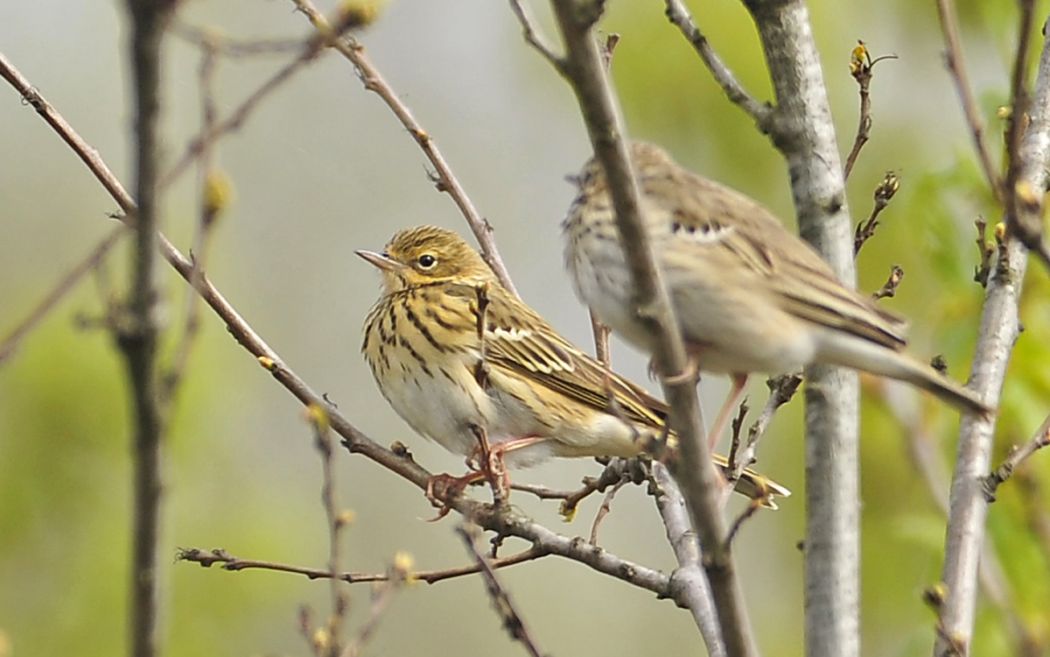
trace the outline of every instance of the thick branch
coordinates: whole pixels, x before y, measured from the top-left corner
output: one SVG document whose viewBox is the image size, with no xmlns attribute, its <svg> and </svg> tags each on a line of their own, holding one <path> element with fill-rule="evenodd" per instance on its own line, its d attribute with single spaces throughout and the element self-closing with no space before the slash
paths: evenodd
<svg viewBox="0 0 1050 657">
<path fill-rule="evenodd" d="M 950 496 L 950 509 L 942 579 L 947 589 L 947 597 L 941 608 L 941 622 L 944 632 L 938 636 L 934 652 L 937 656 L 948 654 L 958 645 L 968 647 L 973 628 L 977 591 L 977 576 L 988 505 L 983 489 L 983 479 L 989 471 L 993 444 L 994 418 L 969 415 L 963 418 Z M 972 388 L 986 400 L 999 398 L 1011 352 L 1019 333 L 1018 305 L 1026 266 L 1026 249 L 1020 241 L 1008 234 L 1004 254 L 995 264 L 989 278 L 976 351 L 971 374 Z M 1044 41 L 1029 125 L 1019 148 L 1018 184 L 1036 190 L 1045 189 L 1047 178 L 1046 168 L 1050 157 L 1050 41 Z"/>
<path fill-rule="evenodd" d="M 807 529 L 805 541 L 805 620 L 806 654 L 812 657 L 853 657 L 859 654 L 859 521 L 858 386 L 856 373 L 846 369 L 821 365 L 806 369 L 806 493 Z M 772 140 L 787 161 L 801 236 L 817 248 L 844 284 L 855 284 L 851 227 L 840 160 L 820 64 L 805 3 L 801 0 L 745 0 L 757 26 L 775 91 L 777 105 L 771 131 Z"/>
<path fill-rule="evenodd" d="M 664 375 L 685 372 L 687 361 L 679 327 L 658 270 L 639 212 L 639 191 L 629 161 L 614 97 L 606 77 L 605 67 L 591 28 L 601 12 L 599 3 L 567 3 L 554 1 L 553 6 L 566 49 L 563 71 L 577 96 L 596 157 L 605 171 L 621 237 L 635 290 L 634 302 L 637 314 L 646 322 L 651 333 L 659 337 L 653 361 Z M 718 506 L 719 476 L 713 467 L 702 427 L 700 409 L 695 387 L 690 380 L 677 383 L 664 383 L 665 394 L 671 406 L 671 424 L 679 435 L 682 463 L 678 476 L 700 539 L 705 566 L 718 611 L 718 616 L 727 652 L 732 655 L 753 655 L 757 652 L 726 536 L 726 528 Z"/>
</svg>

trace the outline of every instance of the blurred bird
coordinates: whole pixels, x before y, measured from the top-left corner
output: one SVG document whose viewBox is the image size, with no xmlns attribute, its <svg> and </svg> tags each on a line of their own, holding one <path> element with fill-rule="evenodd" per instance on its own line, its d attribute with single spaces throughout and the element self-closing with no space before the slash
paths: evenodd
<svg viewBox="0 0 1050 657">
<path fill-rule="evenodd" d="M 477 252 L 454 233 L 431 225 L 396 232 L 382 253 L 362 250 L 355 252 L 383 273 L 383 293 L 366 318 L 362 350 L 383 396 L 415 431 L 456 453 L 488 459 L 477 471 L 459 479 L 465 484 L 482 479 L 484 469 L 531 465 L 552 456 L 569 457 L 603 456 L 628 457 L 639 454 L 644 439 L 665 436 L 668 410 L 665 404 L 616 374 L 568 342 L 537 313 L 504 288 Z M 789 490 L 747 469 L 735 489 L 772 507 L 773 495 L 789 495 Z M 716 455 L 715 463 L 725 469 L 726 459 Z"/>
<path fill-rule="evenodd" d="M 712 427 L 712 442 L 716 441 L 743 392 L 749 372 L 775 374 L 794 371 L 813 363 L 835 364 L 906 381 L 929 391 L 962 411 L 983 414 L 993 411 L 980 397 L 902 352 L 906 344 L 904 320 L 878 307 L 869 297 L 841 284 L 828 265 L 811 246 L 787 230 L 767 209 L 745 195 L 681 168 L 661 147 L 637 142 L 628 149 L 640 190 L 640 211 L 691 358 L 691 376 L 701 370 L 732 375 L 732 391 Z M 566 238 L 565 258 L 579 295 L 601 320 L 631 342 L 652 354 L 655 338 L 635 314 L 632 279 L 622 251 L 605 174 L 598 160 L 591 158 L 576 178 L 579 190 L 563 225 Z"/>
</svg>

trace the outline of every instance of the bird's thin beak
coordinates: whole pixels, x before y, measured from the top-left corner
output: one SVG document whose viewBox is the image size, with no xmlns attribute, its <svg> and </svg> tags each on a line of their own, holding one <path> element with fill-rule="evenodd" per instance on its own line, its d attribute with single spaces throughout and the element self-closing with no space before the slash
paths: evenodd
<svg viewBox="0 0 1050 657">
<path fill-rule="evenodd" d="M 355 250 L 356 254 L 377 268 L 386 271 L 396 271 L 402 267 L 399 263 L 395 261 L 383 254 L 365 250 Z"/>
</svg>

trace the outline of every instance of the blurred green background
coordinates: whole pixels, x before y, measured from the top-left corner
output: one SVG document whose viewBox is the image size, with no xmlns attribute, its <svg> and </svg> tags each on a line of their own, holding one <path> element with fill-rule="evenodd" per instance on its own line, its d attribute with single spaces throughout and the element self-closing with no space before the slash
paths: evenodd
<svg viewBox="0 0 1050 657">
<path fill-rule="evenodd" d="M 217 229 L 208 272 L 216 285 L 301 377 L 330 396 L 353 422 L 383 444 L 402 439 L 434 471 L 457 471 L 463 461 L 412 435 L 381 399 L 358 352 L 362 320 L 378 292 L 377 276 L 352 250 L 380 247 L 397 228 L 429 222 L 468 232 L 453 204 L 429 184 L 424 156 L 378 98 L 364 91 L 348 62 L 330 52 L 259 107 L 242 129 L 221 142 L 215 158 L 235 187 L 235 199 Z M 124 369 L 106 331 L 83 327 L 102 316 L 107 295 L 122 288 L 127 248 L 121 244 L 100 277 L 88 277 L 0 367 L 0 655 L 114 655 L 125 651 L 130 472 Z M 295 626 L 300 603 L 325 613 L 328 584 L 264 571 L 232 573 L 173 562 L 176 547 L 223 547 L 237 556 L 322 566 L 328 553 L 317 456 L 299 405 L 205 311 L 202 334 L 172 420 L 166 466 L 163 591 L 165 655 L 308 655 Z M 586 135 L 569 88 L 525 45 L 507 4 L 485 0 L 393 0 L 361 38 L 376 65 L 440 146 L 479 210 L 490 220 L 521 294 L 570 338 L 589 346 L 589 324 L 563 273 L 559 225 L 574 192 L 564 179 L 588 157 Z M 888 168 L 900 172 L 903 185 L 859 259 L 861 288 L 877 290 L 894 262 L 907 271 L 897 297 L 883 303 L 913 318 L 913 351 L 922 358 L 944 352 L 956 379 L 966 379 L 982 292 L 971 280 L 976 258 L 973 218 L 999 219 L 979 176 L 953 88 L 945 72 L 933 2 L 846 3 L 810 2 L 843 154 L 856 129 L 856 87 L 847 70 L 850 49 L 863 38 L 874 55 L 895 53 L 900 59 L 879 64 L 873 86 L 874 131 L 849 182 L 854 219 L 868 216 L 872 190 Z M 741 112 L 729 104 L 655 2 L 615 2 L 603 28 L 623 35 L 612 64 L 632 136 L 663 143 L 685 164 L 749 193 L 793 221 L 784 162 Z M 0 336 L 15 326 L 63 273 L 110 229 L 114 203 L 51 130 L 6 85 L 0 93 Z M 865 655 L 928 655 L 934 618 L 919 596 L 940 574 L 944 520 L 908 455 L 906 434 L 877 400 L 863 406 L 863 631 Z M 130 125 L 123 4 L 39 0 L 0 8 L 0 48 L 129 184 Z M 543 649 L 553 654 L 702 654 L 689 614 L 575 563 L 549 558 L 503 571 L 505 581 Z M 777 513 L 761 513 L 746 525 L 737 543 L 740 570 L 764 655 L 798 655 L 802 646 L 803 453 L 799 397 L 778 415 L 760 453 L 760 468 L 796 491 Z M 419 568 L 451 567 L 467 560 L 451 519 L 428 525 L 432 510 L 419 493 L 366 461 L 338 453 L 341 501 L 357 515 L 346 536 L 347 569 L 381 572 L 399 549 L 412 553 Z M 377 634 L 371 654 L 521 654 L 502 632 L 479 579 L 468 578 L 401 591 Z M 1045 639 L 1050 632 L 1047 552 L 1029 528 L 1050 500 L 1047 491 L 1010 482 L 989 515 L 992 540 L 1005 566 L 1012 611 Z M 1047 272 L 1033 265 L 1021 314 L 1025 325 L 1007 381 L 997 454 L 1028 437 L 1049 409 Z M 1001 147 L 994 109 L 1006 101 L 1016 19 L 1011 4 L 960 2 L 967 58 L 996 153 Z M 310 30 L 288 1 L 183 2 L 180 20 L 235 37 L 302 37 Z M 601 544 L 622 556 L 670 571 L 674 563 L 653 504 L 638 488 L 619 494 L 601 534 Z M 739 1 L 691 3 L 711 42 L 752 92 L 765 99 L 770 90 L 754 29 Z M 172 163 L 198 127 L 197 47 L 170 36 L 165 50 L 164 155 Z M 217 77 L 219 103 L 228 111 L 293 55 L 220 61 Z M 186 252 L 195 220 L 199 185 L 190 173 L 164 197 L 165 230 Z M 888 392 L 917 407 L 939 454 L 952 459 L 957 415 L 895 384 Z M 984 603 L 973 654 L 1009 654 L 1012 646 L 1004 614 Z M 586 536 L 600 500 L 588 499 L 572 526 L 562 524 L 555 506 L 516 495 L 514 501 L 556 530 Z M 599 470 L 592 462 L 556 462 L 519 474 L 517 479 L 564 488 Z M 187 287 L 166 268 L 163 273 L 169 345 L 181 328 Z M 617 344 L 617 369 L 646 383 L 644 358 Z M 714 378 L 701 387 L 706 407 L 720 403 L 727 384 Z M 353 626 L 367 617 L 367 588 L 353 589 Z M 1050 473 L 1045 454 L 1028 468 L 1035 484 Z M 754 383 L 752 407 L 765 403 L 765 387 Z M 533 3 L 543 25 L 553 34 L 544 3 Z"/>
</svg>

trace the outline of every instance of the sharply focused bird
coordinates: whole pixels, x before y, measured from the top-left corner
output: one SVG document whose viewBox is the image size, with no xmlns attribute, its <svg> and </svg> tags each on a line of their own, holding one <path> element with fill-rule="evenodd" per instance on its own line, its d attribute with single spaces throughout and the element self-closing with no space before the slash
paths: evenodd
<svg viewBox="0 0 1050 657">
<path fill-rule="evenodd" d="M 457 454 L 478 456 L 483 440 L 497 463 L 525 467 L 550 457 L 629 456 L 640 454 L 642 438 L 665 435 L 668 410 L 665 404 L 602 365 L 564 339 L 541 316 L 505 289 L 478 253 L 454 232 L 431 226 L 421 226 L 396 232 L 382 253 L 362 250 L 355 252 L 383 272 L 383 291 L 365 321 L 363 352 L 383 396 L 415 431 Z M 737 483 L 737 491 L 770 504 L 774 495 L 788 495 L 790 491 L 748 469 Z M 727 460 L 716 455 L 715 463 L 724 468 Z"/>
<path fill-rule="evenodd" d="M 731 374 L 733 388 L 711 429 L 715 441 L 742 395 L 749 372 L 776 374 L 795 371 L 812 363 L 834 364 L 902 380 L 923 388 L 965 412 L 988 414 L 992 408 L 974 393 L 905 354 L 905 323 L 901 318 L 877 306 L 871 298 L 841 284 L 828 265 L 810 245 L 786 229 L 771 212 L 747 196 L 682 168 L 661 148 L 647 143 L 633 143 L 628 150 L 640 190 L 640 212 L 695 370 Z M 580 188 L 563 225 L 566 241 L 565 258 L 579 296 L 602 321 L 631 342 L 652 354 L 655 339 L 635 313 L 631 277 L 622 250 L 606 178 L 600 163 L 592 157 L 575 179 Z"/>
</svg>

